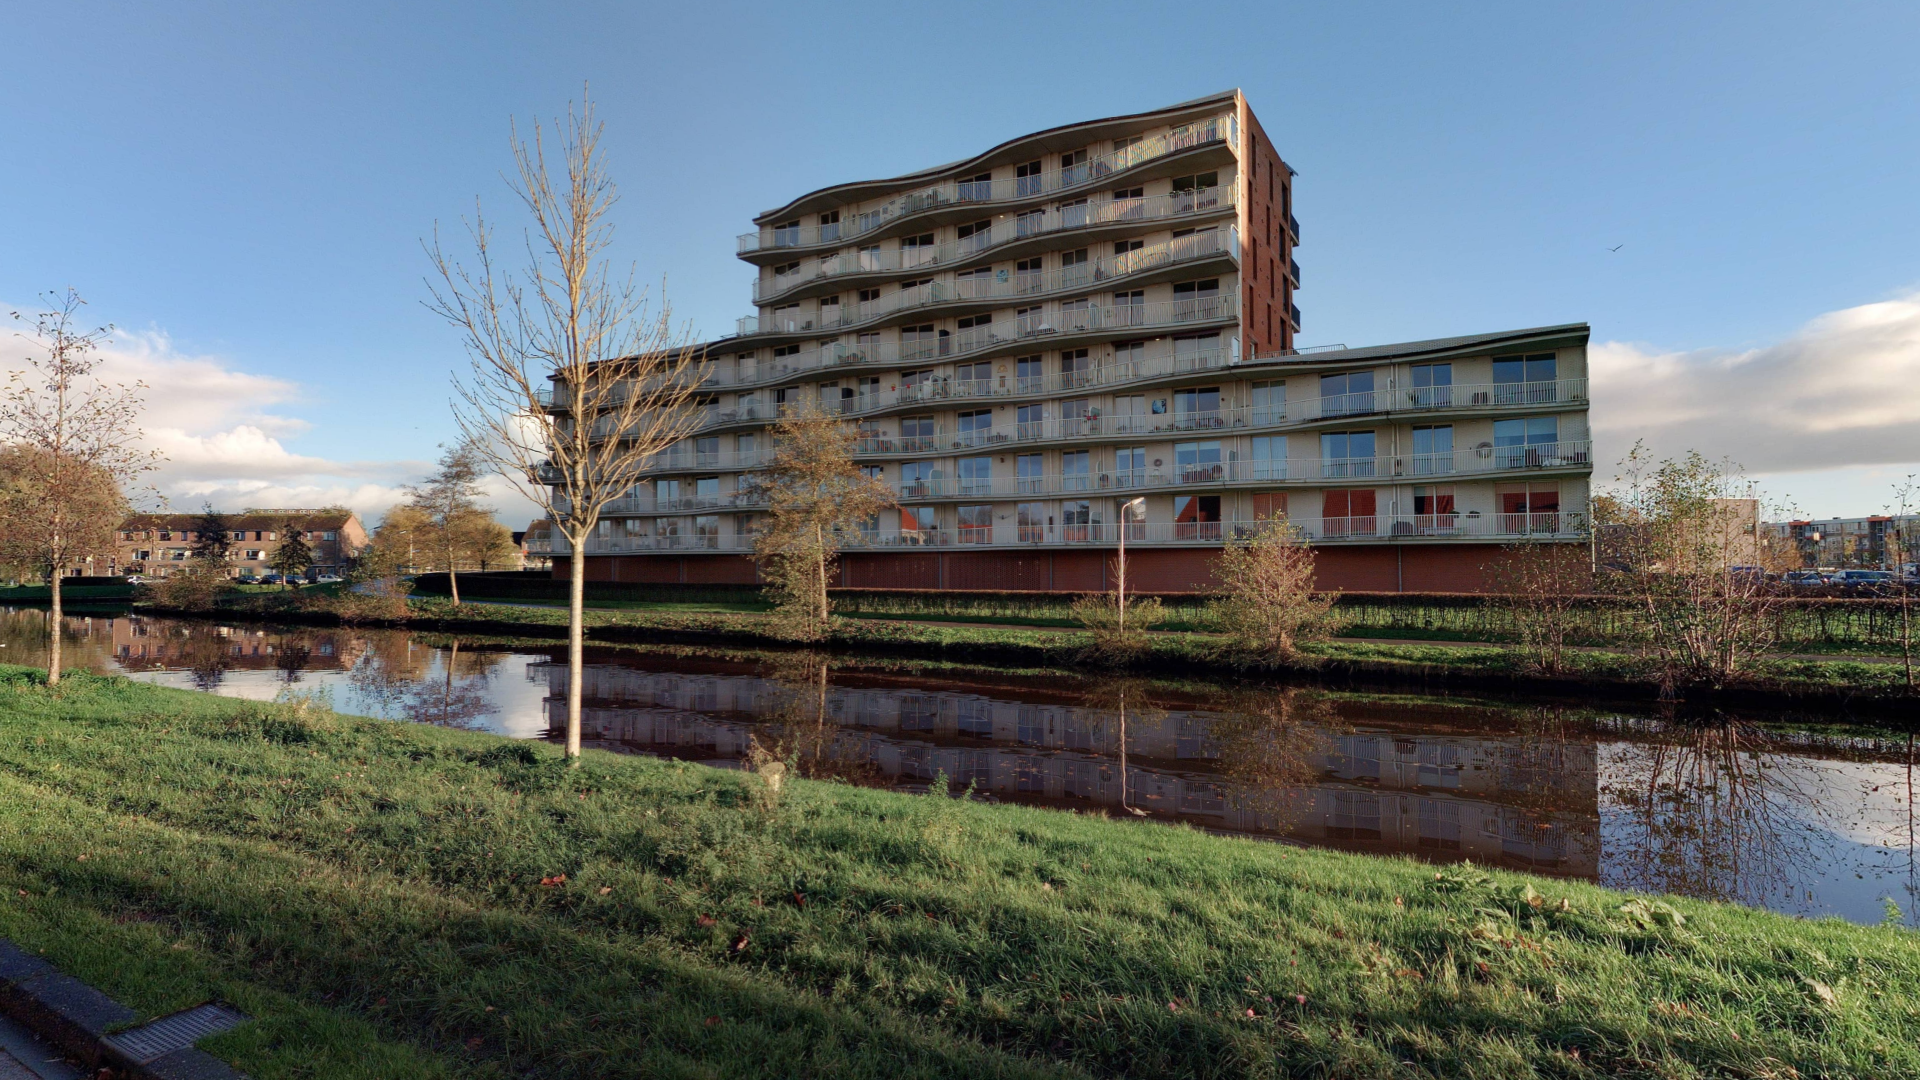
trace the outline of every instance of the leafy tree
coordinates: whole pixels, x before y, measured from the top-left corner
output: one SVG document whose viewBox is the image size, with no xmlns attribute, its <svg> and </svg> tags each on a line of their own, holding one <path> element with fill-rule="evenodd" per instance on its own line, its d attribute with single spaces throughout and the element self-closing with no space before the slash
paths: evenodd
<svg viewBox="0 0 1920 1080">
<path fill-rule="evenodd" d="M 425 545 L 431 552 L 430 564 L 447 572 L 452 602 L 458 607 L 460 601 L 457 573 L 461 566 L 481 565 L 497 548 L 504 533 L 510 545 L 510 532 L 494 520 L 492 509 L 480 505 L 481 479 L 487 472 L 486 461 L 477 443 L 470 439 L 444 450 L 437 471 L 418 484 L 408 487 L 408 508 L 419 516 L 412 533 L 415 546 Z"/>
<path fill-rule="evenodd" d="M 210 503 L 203 504 L 203 510 L 195 525 L 196 534 L 190 551 L 195 561 L 208 568 L 218 568 L 223 573 L 232 548 L 231 527 L 225 516 L 215 512 Z"/>
<path fill-rule="evenodd" d="M 95 377 L 99 344 L 111 331 L 110 326 L 82 332 L 75 323 L 85 302 L 71 289 L 31 317 L 15 311 L 13 318 L 32 327 L 24 337 L 32 351 L 25 370 L 16 372 L 0 400 L 0 441 L 21 449 L 22 485 L 14 489 L 5 536 L 18 561 L 30 563 L 49 574 L 51 604 L 47 683 L 57 685 L 61 672 L 62 573 L 73 563 L 111 550 L 112 534 L 126 514 L 125 487 L 155 465 L 156 454 L 139 449 L 141 400 L 138 387 L 105 384 Z"/>
<path fill-rule="evenodd" d="M 753 479 L 754 491 L 767 502 L 769 513 L 755 539 L 754 553 L 774 606 L 773 619 L 778 632 L 796 640 L 816 640 L 825 635 L 831 620 L 828 590 L 839 548 L 864 542 L 863 530 L 882 509 L 895 505 L 893 494 L 881 480 L 867 475 L 853 461 L 854 429 L 808 402 L 782 416 L 775 427 L 770 464 Z"/>
<path fill-rule="evenodd" d="M 270 568 L 283 576 L 285 588 L 292 589 L 292 579 L 302 573 L 314 563 L 312 550 L 299 523 L 290 518 L 282 523 L 280 539 L 269 561 Z"/>
<path fill-rule="evenodd" d="M 1315 555 L 1299 528 L 1283 517 L 1274 519 L 1253 538 L 1229 542 L 1215 564 L 1215 574 L 1220 583 L 1218 597 L 1210 606 L 1215 623 L 1228 635 L 1232 648 L 1261 660 L 1288 660 L 1295 657 L 1300 642 L 1330 637 L 1333 627 L 1331 610 L 1339 594 L 1314 591 Z"/>
</svg>

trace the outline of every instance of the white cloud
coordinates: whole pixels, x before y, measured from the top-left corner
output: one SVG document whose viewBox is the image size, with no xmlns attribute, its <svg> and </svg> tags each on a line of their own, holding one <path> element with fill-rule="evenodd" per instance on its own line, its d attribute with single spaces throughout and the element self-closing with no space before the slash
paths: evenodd
<svg viewBox="0 0 1920 1080">
<path fill-rule="evenodd" d="M 195 510 L 208 501 L 221 510 L 266 507 L 349 506 L 371 524 L 405 496 L 401 486 L 421 477 L 433 467 L 428 460 L 338 461 L 299 453 L 286 444 L 311 430 L 312 424 L 277 408 L 301 400 L 302 386 L 289 380 L 241 371 L 223 358 L 184 354 L 161 332 L 118 332 L 103 345 L 98 376 L 108 383 L 144 384 L 142 424 L 148 444 L 167 459 L 147 481 L 175 511 Z M 492 493 L 503 521 L 518 529 L 534 516 L 534 510 L 502 481 Z M 0 370 L 20 370 L 30 345 L 8 333 L 0 342 Z"/>
<path fill-rule="evenodd" d="M 1666 353 L 1637 344 L 1607 342 L 1591 348 L 1592 422 L 1603 460 L 1620 457 L 1636 439 L 1643 439 L 1662 457 L 1693 449 L 1734 460 L 1756 475 L 1920 463 L 1920 293 L 1823 314 L 1780 343 L 1743 351 L 1715 349 Z"/>
</svg>

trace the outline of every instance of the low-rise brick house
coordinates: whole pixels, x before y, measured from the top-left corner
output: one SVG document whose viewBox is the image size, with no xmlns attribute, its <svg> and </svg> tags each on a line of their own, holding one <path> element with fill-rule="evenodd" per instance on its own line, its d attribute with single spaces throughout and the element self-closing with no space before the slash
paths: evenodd
<svg viewBox="0 0 1920 1080">
<path fill-rule="evenodd" d="M 314 557 L 309 576 L 343 573 L 369 541 L 368 533 L 355 513 L 342 508 L 302 509 L 261 509 L 221 515 L 229 535 L 228 576 L 268 574 L 273 554 L 290 528 L 303 532 Z M 203 515 L 193 514 L 139 514 L 125 520 L 116 535 L 112 572 L 164 578 L 190 562 Z"/>
</svg>

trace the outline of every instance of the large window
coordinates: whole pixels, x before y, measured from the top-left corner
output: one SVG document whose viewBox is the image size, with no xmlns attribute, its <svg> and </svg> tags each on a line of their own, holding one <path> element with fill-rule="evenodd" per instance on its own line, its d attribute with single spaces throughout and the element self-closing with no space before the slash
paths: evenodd
<svg viewBox="0 0 1920 1080">
<path fill-rule="evenodd" d="M 1288 478 L 1288 449 L 1286 436 L 1256 436 L 1251 440 L 1252 460 L 1252 478 L 1258 480 L 1283 480 Z"/>
<path fill-rule="evenodd" d="M 1529 484 L 1525 485 L 1502 485 L 1495 491 L 1499 505 L 1498 528 L 1502 534 L 1551 534 L 1561 531 L 1559 490 L 1556 484 Z"/>
<path fill-rule="evenodd" d="M 937 254 L 933 233 L 919 235 L 902 238 L 900 242 L 902 268 L 909 268 L 933 262 Z"/>
<path fill-rule="evenodd" d="M 1251 384 L 1250 399 L 1251 412 L 1248 421 L 1251 426 L 1265 426 L 1283 421 L 1286 417 L 1286 384 L 1284 380 L 1276 381 L 1257 381 Z"/>
<path fill-rule="evenodd" d="M 991 391 L 992 365 L 986 362 L 958 364 L 955 371 L 955 391 L 957 395 L 986 396 Z"/>
<path fill-rule="evenodd" d="M 957 226 L 957 235 L 959 242 L 959 252 L 964 255 L 983 249 L 991 244 L 991 219 Z"/>
<path fill-rule="evenodd" d="M 1060 368 L 1063 388 L 1082 386 L 1091 381 L 1089 350 L 1085 349 L 1063 350 L 1060 354 Z"/>
<path fill-rule="evenodd" d="M 1015 362 L 1016 382 L 1016 391 L 1023 394 L 1041 392 L 1044 387 L 1044 367 L 1043 358 L 1039 356 L 1018 357 Z"/>
<path fill-rule="evenodd" d="M 1083 543 L 1095 539 L 1095 523 L 1091 513 L 1091 503 L 1087 500 L 1069 500 L 1061 502 L 1061 515 L 1060 522 L 1062 542 L 1073 543 Z"/>
<path fill-rule="evenodd" d="M 1322 476 L 1328 478 L 1370 477 L 1375 475 L 1375 431 L 1353 431 L 1349 432 L 1328 432 L 1321 435 Z"/>
<path fill-rule="evenodd" d="M 1220 366 L 1225 360 L 1219 333 L 1181 336 L 1174 339 L 1175 369 L 1179 371 L 1193 371 Z"/>
<path fill-rule="evenodd" d="M 992 458 L 984 457 L 962 458 L 958 461 L 959 480 L 959 493 L 963 496 L 977 496 L 991 494 L 991 472 Z"/>
<path fill-rule="evenodd" d="M 936 493 L 935 480 L 938 476 L 931 461 L 908 461 L 900 464 L 900 495 L 905 498 L 928 497 Z"/>
<path fill-rule="evenodd" d="M 902 452 L 921 452 L 935 449 L 935 418 L 930 415 L 903 417 L 900 422 L 901 432 Z"/>
<path fill-rule="evenodd" d="M 1044 291 L 1043 261 L 1040 256 L 1015 262 L 1015 292 L 1023 295 Z"/>
<path fill-rule="evenodd" d="M 1454 472 L 1453 443 L 1453 428 L 1449 425 L 1437 426 L 1417 426 L 1412 429 L 1412 472 L 1416 475 L 1440 475 Z"/>
<path fill-rule="evenodd" d="M 1173 288 L 1174 296 L 1173 316 L 1177 320 L 1193 320 L 1217 318 L 1221 316 L 1223 309 L 1220 298 L 1219 280 L 1215 278 L 1196 281 L 1176 283 Z"/>
<path fill-rule="evenodd" d="M 1449 485 L 1417 486 L 1413 489 L 1414 526 L 1417 532 L 1424 534 L 1442 534 L 1452 532 L 1457 528 L 1458 518 L 1453 487 Z"/>
<path fill-rule="evenodd" d="M 1127 540 L 1144 540 L 1146 536 L 1146 508 L 1143 500 L 1123 502 L 1119 512 L 1120 524 L 1125 528 Z"/>
<path fill-rule="evenodd" d="M 1021 494 L 1042 493 L 1046 491 L 1044 467 L 1044 455 L 1035 453 L 1016 456 L 1016 490 Z"/>
<path fill-rule="evenodd" d="M 1220 394 L 1218 386 L 1175 390 L 1174 395 L 1174 423 L 1177 430 L 1208 429 L 1222 427 L 1222 418 L 1219 410 Z"/>
<path fill-rule="evenodd" d="M 957 446 L 970 447 L 985 445 L 990 439 L 990 431 L 992 423 L 992 409 L 973 410 L 957 414 Z"/>
<path fill-rule="evenodd" d="M 1037 160 L 1015 166 L 1015 197 L 1022 197 L 1040 193 L 1043 189 L 1043 170 L 1041 161 Z"/>
<path fill-rule="evenodd" d="M 991 544 L 992 534 L 992 505 L 974 505 L 958 507 L 959 543 Z"/>
<path fill-rule="evenodd" d="M 1085 450 L 1063 451 L 1061 457 L 1061 491 L 1084 491 L 1090 489 L 1090 452 Z"/>
<path fill-rule="evenodd" d="M 933 507 L 901 507 L 900 512 L 900 530 L 904 542 L 921 542 L 926 535 L 936 531 L 935 511 Z"/>
<path fill-rule="evenodd" d="M 1328 537 L 1372 535 L 1377 532 L 1376 493 L 1373 489 L 1330 489 L 1323 492 L 1322 521 L 1322 535 Z"/>
<path fill-rule="evenodd" d="M 1115 450 L 1115 462 L 1113 479 L 1115 487 L 1128 488 L 1144 486 L 1147 481 L 1147 459 L 1145 447 L 1122 447 Z"/>
<path fill-rule="evenodd" d="M 1443 408 L 1452 406 L 1452 363 L 1414 364 L 1411 368 L 1412 387 L 1410 396 L 1412 405 L 1425 408 Z"/>
<path fill-rule="evenodd" d="M 1016 406 L 1016 435 L 1018 439 L 1025 440 L 1039 439 L 1046 437 L 1045 424 L 1045 406 L 1042 402 L 1033 404 Z"/>
<path fill-rule="evenodd" d="M 1376 409 L 1374 391 L 1374 371 L 1362 371 L 1321 376 L 1321 416 L 1332 417 L 1372 413 Z"/>
<path fill-rule="evenodd" d="M 1557 416 L 1496 420 L 1494 424 L 1494 449 L 1496 468 L 1537 468 L 1560 458 Z"/>
<path fill-rule="evenodd" d="M 1224 478 L 1220 441 L 1213 441 L 1180 443 L 1175 445 L 1175 463 L 1178 476 L 1177 482 L 1182 484 L 1216 482 Z"/>
<path fill-rule="evenodd" d="M 1220 513 L 1221 499 L 1216 495 L 1199 495 L 1195 496 L 1179 496 L 1175 497 L 1174 540 L 1209 540 L 1216 541 L 1222 538 Z"/>
<path fill-rule="evenodd" d="M 1494 404 L 1521 404 L 1551 402 L 1556 400 L 1557 384 L 1557 358 L 1553 352 L 1494 358 L 1493 362 Z"/>
<path fill-rule="evenodd" d="M 1017 505 L 1016 512 L 1017 538 L 1020 543 L 1042 543 L 1047 541 L 1048 526 L 1046 504 L 1038 502 L 1024 502 Z"/>
</svg>

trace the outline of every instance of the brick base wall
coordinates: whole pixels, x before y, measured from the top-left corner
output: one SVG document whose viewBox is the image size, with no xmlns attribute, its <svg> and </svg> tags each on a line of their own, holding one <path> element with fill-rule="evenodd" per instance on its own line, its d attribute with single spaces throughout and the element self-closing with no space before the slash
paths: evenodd
<svg viewBox="0 0 1920 1080">
<path fill-rule="evenodd" d="M 1113 554 L 1111 549 L 1057 551 L 996 551 L 854 552 L 843 557 L 835 586 L 853 588 L 1079 593 L 1105 590 L 1112 586 Z M 1317 586 L 1346 592 L 1473 593 L 1492 591 L 1488 568 L 1500 558 L 1500 546 L 1463 545 L 1386 545 L 1318 548 Z M 687 554 L 588 557 L 587 580 L 639 583 L 752 584 L 757 580 L 754 564 L 745 556 Z M 1212 569 L 1217 552 L 1209 549 L 1145 549 L 1128 553 L 1129 588 L 1148 593 L 1206 592 L 1214 585 Z M 1585 544 L 1561 544 L 1569 558 L 1586 559 Z M 556 559 L 553 572 L 556 580 L 568 577 L 568 562 Z"/>
</svg>

